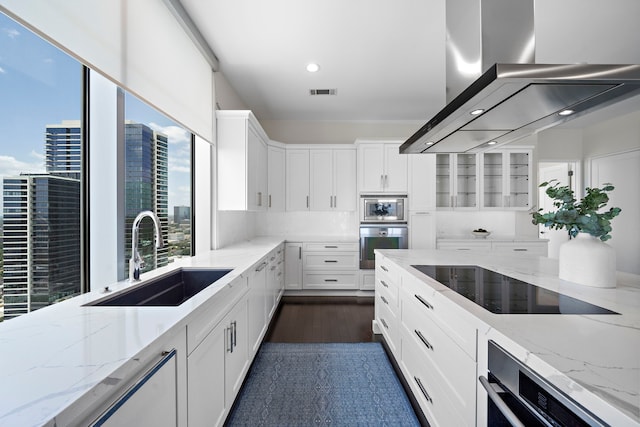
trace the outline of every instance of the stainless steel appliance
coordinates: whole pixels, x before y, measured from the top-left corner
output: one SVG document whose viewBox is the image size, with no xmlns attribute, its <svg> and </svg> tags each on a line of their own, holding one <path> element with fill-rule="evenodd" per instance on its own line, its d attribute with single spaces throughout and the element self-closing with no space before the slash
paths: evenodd
<svg viewBox="0 0 640 427">
<path fill-rule="evenodd" d="M 488 342 L 488 377 L 480 376 L 479 381 L 488 393 L 488 399 L 487 426 L 603 426 L 608 425 L 567 396 L 558 390 L 548 382 L 492 341 Z"/>
<path fill-rule="evenodd" d="M 416 269 L 494 314 L 587 314 L 591 315 L 606 314 L 620 314 L 605 308 L 547 289 L 477 266 L 461 265 L 454 266 L 448 265 L 411 265 Z"/>
<path fill-rule="evenodd" d="M 399 223 L 406 224 L 407 219 L 406 210 L 406 195 L 391 195 L 387 196 L 367 195 L 361 195 L 361 223 Z"/>
<path fill-rule="evenodd" d="M 361 224 L 360 229 L 360 269 L 371 269 L 375 268 L 375 258 L 374 249 L 406 249 L 408 246 L 408 232 L 406 224 L 397 224 L 393 225 L 379 224 Z"/>
</svg>

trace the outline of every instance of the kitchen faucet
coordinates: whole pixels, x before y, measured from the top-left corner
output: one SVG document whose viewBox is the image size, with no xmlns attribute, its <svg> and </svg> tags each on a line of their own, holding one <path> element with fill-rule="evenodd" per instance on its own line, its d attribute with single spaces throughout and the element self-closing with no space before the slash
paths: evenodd
<svg viewBox="0 0 640 427">
<path fill-rule="evenodd" d="M 139 281 L 140 272 L 141 258 L 138 249 L 139 229 L 140 223 L 144 217 L 149 217 L 153 220 L 155 227 L 155 243 L 157 248 L 162 248 L 164 243 L 160 229 L 160 222 L 156 214 L 152 211 L 147 210 L 139 213 L 133 222 L 132 227 L 132 243 L 131 258 L 129 262 L 129 282 Z"/>
</svg>

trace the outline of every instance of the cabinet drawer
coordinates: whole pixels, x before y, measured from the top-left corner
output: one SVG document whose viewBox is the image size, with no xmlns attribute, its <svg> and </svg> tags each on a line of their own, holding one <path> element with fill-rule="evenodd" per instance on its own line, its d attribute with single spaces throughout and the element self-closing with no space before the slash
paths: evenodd
<svg viewBox="0 0 640 427">
<path fill-rule="evenodd" d="M 400 364 L 405 378 L 430 425 L 446 427 L 453 426 L 470 426 L 475 425 L 475 412 L 468 414 L 468 409 L 455 406 L 449 398 L 448 392 L 435 374 L 433 365 L 424 357 L 424 351 L 410 338 L 402 341 L 402 360 Z M 475 394 L 468 404 L 475 408 Z"/>
<path fill-rule="evenodd" d="M 401 270 L 394 264 L 385 257 L 376 256 L 376 261 L 375 270 L 377 278 L 382 278 L 388 282 L 392 282 L 398 286 L 400 286 L 401 278 Z"/>
<path fill-rule="evenodd" d="M 339 243 L 315 242 L 313 243 L 304 243 L 304 251 L 320 251 L 324 252 L 345 251 L 359 251 L 359 242 L 341 242 Z"/>
<path fill-rule="evenodd" d="M 416 351 L 421 350 L 421 359 L 432 365 L 432 371 L 442 385 L 443 390 L 449 397 L 454 406 L 461 408 L 465 408 L 475 401 L 476 379 L 476 362 L 452 340 L 445 333 L 438 325 L 432 321 L 422 307 L 422 303 L 415 299 L 408 299 L 402 306 L 403 343 L 408 340 L 412 341 L 415 345 Z"/>
<path fill-rule="evenodd" d="M 304 269 L 325 269 L 323 270 L 332 269 L 330 270 L 339 269 L 358 269 L 359 261 L 358 253 L 356 252 L 351 253 L 337 252 L 332 254 L 316 253 L 304 253 Z"/>
<path fill-rule="evenodd" d="M 313 272 L 304 274 L 303 285 L 303 289 L 341 289 L 350 290 L 358 288 L 358 277 L 357 272 L 347 272 L 335 274 L 331 272 Z"/>
<path fill-rule="evenodd" d="M 476 360 L 477 334 L 476 324 L 470 314 L 437 292 L 427 284 L 407 273 L 403 278 L 401 296 L 403 308 L 408 304 L 415 304 L 421 313 L 433 322 L 474 360 Z"/>
<path fill-rule="evenodd" d="M 437 242 L 437 249 L 446 250 L 473 251 L 488 251 L 492 249 L 492 244 L 488 241 L 480 242 L 470 241 L 468 242 L 461 242 L 457 243 L 449 242 Z"/>
<path fill-rule="evenodd" d="M 248 290 L 248 282 L 245 277 L 240 276 L 218 291 L 209 304 L 199 309 L 193 320 L 189 321 L 187 325 L 187 353 L 190 354 L 214 328 L 232 307 Z"/>
<path fill-rule="evenodd" d="M 393 282 L 389 281 L 386 277 L 377 277 L 375 287 L 376 295 L 379 295 L 386 300 L 389 305 L 395 309 L 397 309 L 398 305 L 398 299 L 399 289 L 397 285 Z"/>
<path fill-rule="evenodd" d="M 400 339 L 398 327 L 398 322 L 396 317 L 392 310 L 380 299 L 380 295 L 376 295 L 375 304 L 375 312 L 379 327 L 387 343 L 397 359 L 400 359 L 400 355 L 397 350 Z"/>
<path fill-rule="evenodd" d="M 524 254 L 542 256 L 547 256 L 547 242 L 525 242 L 521 243 L 515 242 L 492 242 L 492 248 L 494 251 L 514 253 L 515 254 Z"/>
</svg>

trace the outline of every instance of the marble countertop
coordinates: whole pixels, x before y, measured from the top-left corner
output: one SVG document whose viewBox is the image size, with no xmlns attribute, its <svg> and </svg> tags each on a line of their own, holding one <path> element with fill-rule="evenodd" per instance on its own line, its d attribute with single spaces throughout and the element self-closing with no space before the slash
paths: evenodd
<svg viewBox="0 0 640 427">
<path fill-rule="evenodd" d="M 99 388 L 104 386 L 103 381 L 115 372 L 123 370 L 136 356 L 157 342 L 159 338 L 169 336 L 187 324 L 195 310 L 204 304 L 219 291 L 261 259 L 285 239 L 263 237 L 199 255 L 178 260 L 170 265 L 142 275 L 144 281 L 180 267 L 234 268 L 231 272 L 178 307 L 87 307 L 83 305 L 105 296 L 104 291 L 93 291 L 0 324 L 0 426 L 14 426 L 67 425 L 65 421 L 56 418 L 80 399 L 99 399 Z M 124 281 L 108 285 L 113 292 L 132 285 Z"/>
<path fill-rule="evenodd" d="M 559 389 L 612 425 L 640 425 L 640 276 L 618 272 L 618 287 L 610 289 L 593 288 L 559 280 L 557 260 L 542 257 L 515 255 L 502 255 L 498 258 L 491 254 L 429 250 L 379 250 L 380 253 L 476 317 L 483 326 L 479 332 L 479 339 L 492 339 Z M 484 309 L 447 287 L 429 278 L 411 266 L 416 264 L 476 265 L 615 311 L 621 315 L 494 314 Z"/>
</svg>

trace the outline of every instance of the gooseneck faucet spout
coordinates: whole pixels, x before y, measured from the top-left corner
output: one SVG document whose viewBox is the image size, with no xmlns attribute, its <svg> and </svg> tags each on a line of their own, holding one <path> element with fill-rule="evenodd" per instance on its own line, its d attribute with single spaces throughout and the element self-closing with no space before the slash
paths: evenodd
<svg viewBox="0 0 640 427">
<path fill-rule="evenodd" d="M 155 227 L 155 246 L 158 248 L 162 248 L 164 244 L 160 228 L 160 222 L 156 214 L 152 211 L 142 211 L 135 218 L 132 225 L 132 242 L 131 257 L 129 263 L 129 281 L 132 282 L 139 281 L 140 274 L 141 258 L 138 251 L 139 229 L 140 223 L 144 217 L 150 217 L 154 223 Z"/>
</svg>

